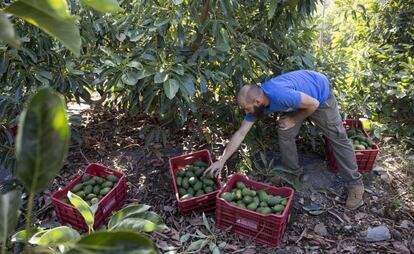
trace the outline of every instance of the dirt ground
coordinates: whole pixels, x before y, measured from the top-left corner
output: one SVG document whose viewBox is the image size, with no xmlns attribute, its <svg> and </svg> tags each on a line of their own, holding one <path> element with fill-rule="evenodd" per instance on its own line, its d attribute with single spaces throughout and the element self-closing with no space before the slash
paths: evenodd
<svg viewBox="0 0 414 254">
<path fill-rule="evenodd" d="M 396 150 L 385 148 L 393 146 L 384 143 L 377 160 L 374 172 L 364 174 L 364 182 L 366 186 L 365 205 L 353 212 L 344 208 L 344 197 L 340 187 L 330 191 L 326 188 L 341 185 L 341 177 L 327 171 L 323 156 L 303 153 L 301 159 L 311 176 L 310 180 L 301 191 L 296 192 L 291 216 L 280 249 L 268 248 L 256 243 L 250 239 L 240 237 L 234 234 L 215 229 L 214 224 L 214 213 L 206 213 L 208 220 L 212 227 L 211 233 L 205 227 L 200 212 L 183 218 L 179 212 L 168 167 L 168 158 L 204 148 L 211 149 L 213 156 L 219 156 L 223 146 L 214 149 L 193 137 L 193 133 L 189 127 L 176 131 L 170 135 L 170 141 L 164 146 L 157 143 L 144 147 L 145 137 L 138 132 L 146 123 L 146 117 L 127 117 L 117 112 L 90 109 L 83 112 L 79 134 L 83 142 L 81 145 L 72 144 L 66 164 L 50 189 L 39 195 L 36 200 L 36 212 L 40 224 L 46 226 L 56 224 L 54 211 L 49 197 L 53 192 L 75 178 L 89 163 L 97 162 L 124 172 L 127 176 L 128 197 L 127 202 L 151 205 L 151 210 L 161 215 L 170 230 L 150 235 L 164 253 L 185 253 L 188 246 L 198 238 L 192 237 L 182 244 L 179 238 L 188 233 L 195 235 L 197 230 L 201 231 L 220 247 L 220 253 L 242 253 L 246 254 L 261 253 L 407 253 L 414 252 L 414 189 L 413 184 L 414 162 Z M 381 225 L 386 226 L 385 240 L 371 242 L 366 240 L 367 230 Z M 234 157 L 228 164 L 224 177 L 233 171 L 238 159 Z M 266 157 L 278 159 L 277 151 L 266 152 Z M 200 253 L 211 253 L 207 245 Z M 256 180 L 269 182 L 264 177 Z"/>
</svg>

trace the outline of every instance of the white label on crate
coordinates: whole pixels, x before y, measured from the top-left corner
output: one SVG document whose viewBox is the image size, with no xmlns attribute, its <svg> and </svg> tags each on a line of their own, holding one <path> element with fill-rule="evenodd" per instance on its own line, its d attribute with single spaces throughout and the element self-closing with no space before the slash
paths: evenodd
<svg viewBox="0 0 414 254">
<path fill-rule="evenodd" d="M 116 201 L 115 202 L 115 197 L 111 199 L 108 203 L 103 209 L 103 213 L 106 214 L 107 212 L 107 211 L 111 210 L 111 209 L 114 205 Z"/>
<path fill-rule="evenodd" d="M 257 230 L 257 224 L 253 222 L 246 220 L 242 219 L 238 219 L 237 218 L 236 223 L 239 224 L 246 226 L 255 230 Z"/>
</svg>

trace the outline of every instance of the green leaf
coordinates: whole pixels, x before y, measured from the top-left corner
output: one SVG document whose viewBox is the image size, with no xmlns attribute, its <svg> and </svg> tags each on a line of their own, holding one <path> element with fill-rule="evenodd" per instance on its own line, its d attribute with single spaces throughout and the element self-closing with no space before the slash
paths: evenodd
<svg viewBox="0 0 414 254">
<path fill-rule="evenodd" d="M 16 36 L 13 25 L 9 20 L 6 15 L 3 11 L 0 11 L 0 28 L 1 26 L 0 33 L 0 40 L 2 40 L 7 43 L 13 47 L 18 48 L 20 47 L 20 42 Z"/>
<path fill-rule="evenodd" d="M 144 69 L 139 71 L 138 72 L 137 78 L 139 79 L 139 80 L 150 76 L 154 74 L 150 71 L 146 69 Z"/>
<path fill-rule="evenodd" d="M 189 76 L 187 76 L 184 81 L 183 84 L 184 87 L 189 96 L 192 97 L 195 95 L 195 86 L 193 82 L 193 79 Z"/>
<path fill-rule="evenodd" d="M 207 217 L 206 218 L 204 211 L 202 215 L 203 219 L 204 225 L 210 232 L 210 226 L 208 222 Z"/>
<path fill-rule="evenodd" d="M 65 0 L 19 0 L 21 1 L 16 1 L 6 8 L 5 11 L 23 19 L 32 24 L 38 27 L 50 35 L 55 37 L 76 55 L 80 55 L 81 40 L 79 31 L 75 23 L 75 17 L 70 15 L 67 4 Z"/>
<path fill-rule="evenodd" d="M 179 85 L 177 81 L 178 80 L 172 79 L 167 80 L 169 81 L 164 82 L 164 91 L 166 95 L 169 99 L 173 99 L 178 91 L 179 89 Z"/>
<path fill-rule="evenodd" d="M 26 230 L 22 230 L 16 233 L 11 237 L 11 241 L 13 242 L 17 242 L 22 243 L 26 242 L 26 238 L 28 237 L 27 232 Z M 36 234 L 40 232 L 45 231 L 41 228 L 36 228 L 35 232 L 31 232 L 35 234 Z"/>
<path fill-rule="evenodd" d="M 132 61 L 128 63 L 127 66 L 130 67 L 138 69 L 142 69 L 143 67 L 141 63 L 137 61 Z"/>
<path fill-rule="evenodd" d="M 130 230 L 140 232 L 145 232 L 150 233 L 155 231 L 156 229 L 156 224 L 148 220 L 147 220 L 140 218 L 127 218 L 117 224 L 113 229 L 112 227 L 113 232 L 115 229 L 116 231 L 121 230 Z"/>
<path fill-rule="evenodd" d="M 231 49 L 230 46 L 228 42 L 228 35 L 227 31 L 223 28 L 221 28 L 219 33 L 217 37 L 217 49 L 221 51 L 226 52 L 230 50 Z"/>
<path fill-rule="evenodd" d="M 290 11 L 293 12 L 294 12 L 297 6 L 297 0 L 290 0 Z"/>
<path fill-rule="evenodd" d="M 179 5 L 183 3 L 183 0 L 173 0 L 173 2 L 175 5 Z"/>
<path fill-rule="evenodd" d="M 187 242 L 190 238 L 191 234 L 189 233 L 185 234 L 184 235 L 180 237 L 180 242 L 183 243 Z"/>
<path fill-rule="evenodd" d="M 205 239 L 201 239 L 199 240 L 198 240 L 192 243 L 191 244 L 188 248 L 187 250 L 190 251 L 200 251 L 208 244 L 209 240 Z"/>
<path fill-rule="evenodd" d="M 212 251 L 212 254 L 220 254 L 220 251 L 218 247 L 216 246 L 215 246 Z"/>
<path fill-rule="evenodd" d="M 154 23 L 154 26 L 159 27 L 160 27 L 168 23 L 169 23 L 170 20 L 167 18 L 166 19 L 160 18 L 161 19 L 157 19 Z"/>
<path fill-rule="evenodd" d="M 16 174 L 28 191 L 35 193 L 39 192 L 47 188 L 53 179 L 59 172 L 65 160 L 68 149 L 69 138 L 70 134 L 64 99 L 50 88 L 43 88 L 38 91 L 29 101 L 27 106 L 22 113 L 16 141 Z"/>
<path fill-rule="evenodd" d="M 152 241 L 143 235 L 138 233 L 126 231 L 122 231 L 118 232 L 96 232 L 85 236 L 80 240 L 76 243 L 73 249 L 67 252 L 69 254 L 79 254 L 83 253 L 94 254 L 109 254 L 113 253 L 126 254 L 159 254 L 160 252 Z"/>
<path fill-rule="evenodd" d="M 123 75 L 122 76 L 122 81 L 126 84 L 132 86 L 133 86 L 137 83 L 140 78 L 140 73 L 132 71 L 127 73 Z"/>
<path fill-rule="evenodd" d="M 94 223 L 94 214 L 91 209 L 89 205 L 80 197 L 73 193 L 69 191 L 67 195 L 71 204 L 80 212 L 86 223 L 90 229 L 93 227 Z"/>
<path fill-rule="evenodd" d="M 205 77 L 203 76 L 205 75 L 200 75 L 200 91 L 202 94 L 207 92 L 207 87 L 208 83 Z"/>
<path fill-rule="evenodd" d="M 170 69 L 179 75 L 182 75 L 180 76 L 184 75 L 185 71 L 183 66 L 181 65 L 177 65 L 175 66 Z"/>
<path fill-rule="evenodd" d="M 105 12 L 116 13 L 124 10 L 120 7 L 120 6 L 116 0 L 82 0 L 82 2 L 92 8 L 101 12 Z"/>
<path fill-rule="evenodd" d="M 110 229 L 123 220 L 123 219 L 133 215 L 138 214 L 145 212 L 149 210 L 150 206 L 144 204 L 141 204 L 137 205 L 131 205 L 124 208 L 118 211 L 112 215 L 108 224 L 108 228 Z"/>
<path fill-rule="evenodd" d="M 167 229 L 166 225 L 164 223 L 161 217 L 153 212 L 147 211 L 145 212 L 131 215 L 114 225 L 110 230 L 122 230 L 129 229 L 134 231 L 145 232 L 150 233 L 156 231 L 161 231 Z"/>
<path fill-rule="evenodd" d="M 32 244 L 40 245 L 42 246 L 55 245 L 64 244 L 70 242 L 76 241 L 80 239 L 80 234 L 75 230 L 69 227 L 65 226 L 60 226 L 62 227 L 58 227 L 43 231 L 37 233 L 31 238 L 29 242 Z"/>
<path fill-rule="evenodd" d="M 157 83 L 161 83 L 165 82 L 168 78 L 168 73 L 162 69 L 154 75 L 154 82 Z"/>
<path fill-rule="evenodd" d="M 5 244 L 8 237 L 15 229 L 19 215 L 19 209 L 21 205 L 21 194 L 17 191 L 12 191 L 7 193 L 0 195 L 0 244 Z"/>
<path fill-rule="evenodd" d="M 276 0 L 270 0 L 269 7 L 268 18 L 269 20 L 273 18 L 277 7 L 278 1 Z"/>
</svg>

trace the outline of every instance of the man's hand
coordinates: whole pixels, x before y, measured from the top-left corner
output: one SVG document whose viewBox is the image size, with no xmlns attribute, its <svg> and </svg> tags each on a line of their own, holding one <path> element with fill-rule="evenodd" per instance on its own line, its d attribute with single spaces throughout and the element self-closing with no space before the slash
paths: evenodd
<svg viewBox="0 0 414 254">
<path fill-rule="evenodd" d="M 223 170 L 224 165 L 225 164 L 220 161 L 217 161 L 212 164 L 205 170 L 203 175 L 206 176 L 214 177 L 218 177 L 220 175 L 222 168 Z"/>
<path fill-rule="evenodd" d="M 279 118 L 279 128 L 283 130 L 286 130 L 291 128 L 295 126 L 296 124 L 296 120 L 292 117 L 284 115 Z"/>
</svg>

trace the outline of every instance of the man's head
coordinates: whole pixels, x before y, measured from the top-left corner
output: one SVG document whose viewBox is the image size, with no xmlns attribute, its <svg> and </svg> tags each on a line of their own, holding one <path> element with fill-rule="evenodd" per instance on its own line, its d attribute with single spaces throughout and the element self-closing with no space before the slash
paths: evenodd
<svg viewBox="0 0 414 254">
<path fill-rule="evenodd" d="M 263 91 L 259 86 L 255 85 L 244 85 L 241 89 L 238 94 L 237 100 L 239 105 L 246 113 L 250 114 L 256 118 L 260 119 L 260 118 L 264 117 L 267 100 L 266 96 Z"/>
</svg>

